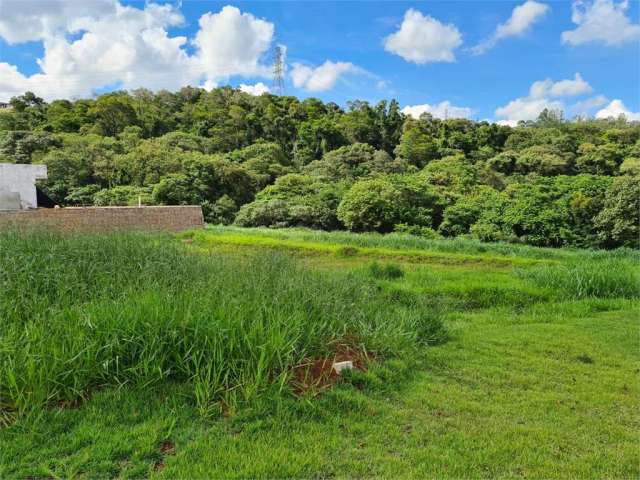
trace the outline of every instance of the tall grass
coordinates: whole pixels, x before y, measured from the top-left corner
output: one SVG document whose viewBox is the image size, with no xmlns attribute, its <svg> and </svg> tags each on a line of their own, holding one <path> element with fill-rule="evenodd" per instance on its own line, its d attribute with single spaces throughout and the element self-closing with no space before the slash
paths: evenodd
<svg viewBox="0 0 640 480">
<path fill-rule="evenodd" d="M 60 236 L 55 234 L 0 232 L 0 418 L 28 414 L 49 405 L 74 403 L 88 397 L 95 388 L 128 384 L 142 386 L 170 380 L 190 382 L 199 407 L 205 412 L 222 401 L 253 398 L 268 388 L 285 388 L 290 368 L 306 357 L 328 353 L 336 343 L 344 342 L 387 355 L 408 349 L 443 327 L 434 318 L 420 309 L 385 303 L 372 284 L 349 274 L 321 274 L 300 267 L 285 257 L 269 253 L 243 258 L 189 253 L 169 237 L 122 234 L 111 236 Z"/>
<path fill-rule="evenodd" d="M 207 233 L 215 234 L 260 236 L 282 240 L 294 240 L 321 243 L 334 243 L 356 247 L 369 248 L 380 248 L 404 250 L 427 250 L 432 252 L 451 253 L 475 255 L 488 255 L 537 259 L 561 260 L 577 255 L 581 255 L 584 250 L 563 248 L 563 249 L 544 248 L 508 243 L 489 243 L 469 238 L 458 237 L 453 239 L 431 239 L 407 234 L 395 233 L 388 234 L 368 233 L 355 233 L 340 231 L 327 232 L 298 228 L 277 229 L 263 228 L 246 228 L 208 225 Z M 640 261 L 640 253 L 629 249 L 620 249 L 623 255 L 632 256 Z"/>
<path fill-rule="evenodd" d="M 622 255 L 611 254 L 607 257 L 596 255 L 584 255 L 580 260 L 558 265 L 545 265 L 519 272 L 521 276 L 539 286 L 547 289 L 562 298 L 576 299 L 593 298 L 640 298 L 640 266 L 637 262 Z"/>
</svg>

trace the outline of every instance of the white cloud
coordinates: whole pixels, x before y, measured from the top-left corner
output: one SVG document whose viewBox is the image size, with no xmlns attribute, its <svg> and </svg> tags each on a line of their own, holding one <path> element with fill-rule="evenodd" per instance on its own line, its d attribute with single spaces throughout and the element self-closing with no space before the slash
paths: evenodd
<svg viewBox="0 0 640 480">
<path fill-rule="evenodd" d="M 4 38 L 10 45 L 30 41 L 38 41 L 56 34 L 71 31 L 71 22 L 75 19 L 85 17 L 94 18 L 115 13 L 118 3 L 114 0 L 94 0 L 83 2 L 71 2 L 64 0 L 0 0 L 0 10 L 3 14 L 0 18 L 0 37 Z"/>
<path fill-rule="evenodd" d="M 466 107 L 458 107 L 453 105 L 448 101 L 444 101 L 437 104 L 431 105 L 427 104 L 423 104 L 411 106 L 405 106 L 402 110 L 403 113 L 414 118 L 418 118 L 424 113 L 430 113 L 433 117 L 442 119 L 447 118 L 468 118 L 474 113 L 473 109 Z"/>
<path fill-rule="evenodd" d="M 543 80 L 534 82 L 530 88 L 530 96 L 534 98 L 539 98 L 547 96 L 553 97 L 574 96 L 590 93 L 593 91 L 592 87 L 583 79 L 579 73 L 576 73 L 573 79 L 567 79 L 554 82 L 550 79 Z"/>
<path fill-rule="evenodd" d="M 540 20 L 545 16 L 549 9 L 548 5 L 532 0 L 527 0 L 525 3 L 514 8 L 510 17 L 505 23 L 499 24 L 491 37 L 471 49 L 472 53 L 477 54 L 481 54 L 494 47 L 498 41 L 509 37 L 520 36 L 527 32 L 532 26 L 532 25 Z"/>
<path fill-rule="evenodd" d="M 362 69 L 349 62 L 334 62 L 326 60 L 321 66 L 314 68 L 298 63 L 292 64 L 291 76 L 293 83 L 296 88 L 303 88 L 310 91 L 326 91 L 332 89 L 338 80 L 345 74 L 359 74 L 366 73 Z"/>
<path fill-rule="evenodd" d="M 15 42 L 38 39 L 43 42 L 44 56 L 37 60 L 41 72 L 28 76 L 23 75 L 12 65 L 0 62 L 0 102 L 30 89 L 46 99 L 80 96 L 89 96 L 97 89 L 113 86 L 128 89 L 144 87 L 154 90 L 179 88 L 185 85 L 201 85 L 210 88 L 232 75 L 249 76 L 270 76 L 269 68 L 260 61 L 270 47 L 274 30 L 273 24 L 230 6 L 225 7 L 218 13 L 207 13 L 200 18 L 198 30 L 192 42 L 196 51 L 190 56 L 185 49 L 190 40 L 183 36 L 169 36 L 168 28 L 182 24 L 184 19 L 179 11 L 171 5 L 146 4 L 143 8 L 124 6 L 115 1 L 85 2 L 77 11 L 60 4 L 60 15 L 51 9 L 50 2 L 16 2 L 4 0 L 1 7 L 11 6 L 10 19 L 3 17 L 0 21 L 0 35 L 6 40 Z M 20 35 L 20 27 L 25 24 L 25 33 Z"/>
<path fill-rule="evenodd" d="M 599 110 L 596 114 L 596 118 L 604 118 L 604 119 L 612 117 L 617 119 L 620 115 L 624 115 L 629 121 L 640 121 L 640 112 L 632 112 L 626 108 L 622 101 L 618 99 L 614 99 L 603 109 Z"/>
<path fill-rule="evenodd" d="M 253 85 L 240 84 L 239 89 L 243 92 L 253 95 L 258 96 L 269 92 L 270 88 L 262 82 L 259 82 Z"/>
<path fill-rule="evenodd" d="M 455 62 L 454 50 L 462 44 L 462 35 L 454 24 L 444 24 L 430 16 L 425 16 L 417 10 L 410 9 L 405 12 L 404 19 L 398 31 L 384 38 L 384 47 L 386 51 L 400 56 L 407 61 L 422 64 L 430 62 Z"/>
<path fill-rule="evenodd" d="M 600 107 L 608 102 L 607 96 L 602 95 L 598 95 L 575 103 L 569 107 L 570 111 L 576 114 L 583 115 L 588 115 L 594 109 Z"/>
<path fill-rule="evenodd" d="M 630 19 L 626 14 L 629 5 L 628 0 L 617 3 L 612 0 L 595 0 L 591 1 L 575 0 L 572 6 L 572 21 L 577 25 L 576 29 L 562 32 L 562 42 L 572 45 L 581 45 L 587 43 L 601 43 L 612 46 L 622 44 L 640 39 L 640 25 L 632 23 Z"/>
<path fill-rule="evenodd" d="M 196 35 L 193 43 L 198 49 L 197 58 L 198 62 L 208 78 L 217 78 L 235 75 L 253 76 L 257 75 L 268 76 L 270 71 L 268 66 L 260 64 L 260 59 L 268 50 L 272 42 L 274 31 L 274 25 L 264 20 L 256 18 L 248 13 L 242 13 L 238 8 L 231 6 L 224 6 L 220 12 L 215 14 L 210 12 L 201 16 L 199 20 L 199 30 Z"/>
<path fill-rule="evenodd" d="M 529 90 L 529 95 L 525 97 L 516 98 L 504 106 L 497 108 L 495 112 L 496 116 L 502 118 L 502 123 L 511 125 L 521 120 L 535 120 L 544 109 L 561 110 L 565 110 L 565 104 L 558 98 L 576 96 L 586 94 L 592 92 L 592 87 L 583 79 L 579 73 L 576 73 L 573 79 L 567 79 L 556 82 L 549 79 L 533 82 Z"/>
<path fill-rule="evenodd" d="M 218 83 L 215 81 L 211 79 L 207 79 L 199 85 L 199 87 L 204 89 L 209 92 L 218 87 Z"/>
<path fill-rule="evenodd" d="M 563 109 L 564 105 L 562 102 L 541 98 L 521 97 L 511 101 L 505 106 L 497 108 L 495 112 L 498 117 L 502 117 L 509 122 L 517 122 L 521 120 L 535 120 L 538 116 L 545 108 L 554 110 Z"/>
<path fill-rule="evenodd" d="M 514 127 L 517 127 L 519 122 L 518 120 L 498 120 L 496 123 L 499 125 Z"/>
</svg>

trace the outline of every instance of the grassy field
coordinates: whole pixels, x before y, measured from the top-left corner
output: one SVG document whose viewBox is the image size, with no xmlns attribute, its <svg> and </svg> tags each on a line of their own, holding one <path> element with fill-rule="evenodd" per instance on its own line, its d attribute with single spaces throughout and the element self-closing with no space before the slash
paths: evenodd
<svg viewBox="0 0 640 480">
<path fill-rule="evenodd" d="M 639 252 L 599 252 L 543 249 L 466 241 L 425 240 L 407 236 L 212 227 L 178 236 L 59 237 L 43 234 L 25 237 L 10 233 L 0 233 L 0 421 L 0 478 L 51 477 L 57 478 L 352 477 L 430 477 L 637 478 L 640 472 Z M 355 351 L 365 370 L 348 373 L 329 389 L 326 383 L 301 387 L 295 376 L 307 362 Z"/>
</svg>

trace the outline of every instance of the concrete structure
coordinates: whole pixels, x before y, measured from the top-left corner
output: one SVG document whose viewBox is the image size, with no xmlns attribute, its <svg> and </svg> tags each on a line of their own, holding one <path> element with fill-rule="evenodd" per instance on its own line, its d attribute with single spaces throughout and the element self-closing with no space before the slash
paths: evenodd
<svg viewBox="0 0 640 480">
<path fill-rule="evenodd" d="M 0 210 L 10 210 L 33 209 L 37 208 L 37 195 L 35 182 L 39 179 L 47 179 L 47 169 L 46 165 L 15 164 L 4 163 L 0 163 Z"/>
<path fill-rule="evenodd" d="M 29 229 L 36 229 L 53 230 L 67 232 L 84 232 L 99 233 L 119 231 L 170 231 L 175 232 L 189 229 L 204 228 L 204 223 L 202 210 L 200 206 L 146 206 L 142 207 L 82 207 L 50 208 L 10 211 L 0 211 L 0 229 L 11 228 L 22 230 Z"/>
</svg>

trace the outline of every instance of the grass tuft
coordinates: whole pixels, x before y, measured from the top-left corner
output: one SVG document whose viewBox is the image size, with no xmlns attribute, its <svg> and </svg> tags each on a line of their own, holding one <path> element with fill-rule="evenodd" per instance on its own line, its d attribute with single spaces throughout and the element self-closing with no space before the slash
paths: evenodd
<svg viewBox="0 0 640 480">
<path fill-rule="evenodd" d="M 368 265 L 368 271 L 371 276 L 377 279 L 384 279 L 391 280 L 400 278 L 404 276 L 404 271 L 399 265 L 388 263 L 390 264 L 381 264 L 377 262 L 374 262 Z"/>
</svg>

